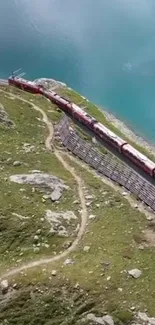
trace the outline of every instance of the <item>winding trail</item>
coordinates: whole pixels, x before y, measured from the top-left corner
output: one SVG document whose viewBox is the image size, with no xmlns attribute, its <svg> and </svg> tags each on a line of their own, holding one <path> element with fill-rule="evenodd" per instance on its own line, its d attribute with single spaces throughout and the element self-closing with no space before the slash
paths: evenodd
<svg viewBox="0 0 155 325">
<path fill-rule="evenodd" d="M 46 258 L 42 258 L 33 262 L 28 262 L 19 267 L 12 269 L 3 275 L 0 276 L 1 279 L 17 274 L 24 270 L 28 269 L 42 265 L 57 261 L 65 257 L 76 248 L 80 241 L 85 231 L 86 226 L 88 217 L 85 199 L 83 188 L 83 182 L 81 178 L 75 173 L 74 168 L 69 165 L 63 158 L 61 154 L 54 147 L 53 143 L 54 129 L 52 124 L 49 120 L 48 117 L 44 111 L 39 107 L 33 103 L 20 97 L 20 96 L 0 90 L 0 92 L 3 92 L 7 94 L 7 96 L 10 96 L 29 104 L 30 105 L 37 111 L 39 111 L 42 115 L 42 121 L 46 124 L 48 131 L 48 135 L 45 141 L 46 148 L 51 151 L 51 149 L 57 158 L 62 164 L 65 169 L 71 173 L 75 180 L 77 184 L 77 188 L 79 197 L 81 204 L 81 224 L 76 238 L 70 247 L 60 254 L 57 255 L 53 257 Z"/>
</svg>

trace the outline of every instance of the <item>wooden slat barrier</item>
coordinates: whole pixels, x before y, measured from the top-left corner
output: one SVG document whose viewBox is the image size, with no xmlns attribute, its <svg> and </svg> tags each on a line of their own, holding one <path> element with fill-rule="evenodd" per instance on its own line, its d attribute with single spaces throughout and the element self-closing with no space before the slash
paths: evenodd
<svg viewBox="0 0 155 325">
<path fill-rule="evenodd" d="M 70 127 L 70 122 L 68 117 L 64 116 L 59 123 L 55 128 L 55 132 L 59 133 L 60 138 L 64 146 L 74 154 L 84 161 L 92 167 L 98 172 L 106 176 L 117 183 L 122 186 L 135 195 L 146 204 L 155 211 L 155 187 L 145 180 L 139 175 L 132 170 L 131 168 L 120 162 L 110 153 L 102 154 L 96 149 L 94 145 L 88 143 L 82 139 L 80 137 L 75 131 L 71 131 L 69 127 Z"/>
</svg>

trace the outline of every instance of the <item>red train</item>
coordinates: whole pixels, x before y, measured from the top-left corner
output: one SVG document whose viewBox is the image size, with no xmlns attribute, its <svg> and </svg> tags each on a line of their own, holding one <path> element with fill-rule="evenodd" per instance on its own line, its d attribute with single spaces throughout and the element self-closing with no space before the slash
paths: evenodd
<svg viewBox="0 0 155 325">
<path fill-rule="evenodd" d="M 125 156 L 136 165 L 152 177 L 155 177 L 155 163 L 142 154 L 125 141 L 118 136 L 87 113 L 81 108 L 77 105 L 64 98 L 53 91 L 48 91 L 44 89 L 41 85 L 36 85 L 36 83 L 17 77 L 11 76 L 8 80 L 9 84 L 13 86 L 17 87 L 23 90 L 36 94 L 40 94 L 44 96 L 49 99 L 52 103 L 56 104 L 62 110 L 70 115 L 76 120 L 80 122 L 85 126 L 91 130 L 94 134 L 105 141 Z"/>
</svg>

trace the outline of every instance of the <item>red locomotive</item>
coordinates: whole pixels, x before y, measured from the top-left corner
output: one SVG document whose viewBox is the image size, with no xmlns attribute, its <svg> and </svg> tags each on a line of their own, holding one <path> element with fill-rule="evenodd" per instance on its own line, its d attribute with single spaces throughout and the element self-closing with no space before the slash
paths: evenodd
<svg viewBox="0 0 155 325">
<path fill-rule="evenodd" d="M 9 84 L 19 88 L 26 91 L 36 94 L 40 94 L 48 98 L 51 102 L 55 104 L 66 113 L 70 115 L 75 119 L 91 130 L 95 135 L 102 139 L 125 156 L 136 165 L 141 169 L 151 176 L 155 178 L 155 163 L 153 162 L 134 148 L 124 140 L 122 139 L 94 118 L 88 114 L 81 108 L 77 105 L 64 98 L 53 91 L 44 90 L 42 86 L 37 85 L 33 82 L 21 78 L 15 77 L 13 74 L 8 80 Z"/>
</svg>

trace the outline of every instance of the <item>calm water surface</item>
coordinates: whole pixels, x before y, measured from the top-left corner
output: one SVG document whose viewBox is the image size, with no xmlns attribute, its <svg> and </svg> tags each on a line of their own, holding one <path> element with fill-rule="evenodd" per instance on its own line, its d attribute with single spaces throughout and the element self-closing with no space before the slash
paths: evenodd
<svg viewBox="0 0 155 325">
<path fill-rule="evenodd" d="M 105 107 L 111 112 L 122 119 L 137 132 L 155 143 L 155 18 L 155 0 L 43 0 L 0 0 L 0 77 L 7 77 L 12 70 L 20 67 L 27 72 L 27 78 L 49 77 L 64 81 L 94 102 Z"/>
</svg>

